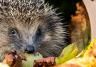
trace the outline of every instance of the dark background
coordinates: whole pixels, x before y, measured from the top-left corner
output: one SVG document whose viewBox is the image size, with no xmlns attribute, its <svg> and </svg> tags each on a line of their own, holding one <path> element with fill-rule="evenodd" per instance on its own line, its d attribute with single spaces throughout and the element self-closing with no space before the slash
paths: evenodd
<svg viewBox="0 0 96 67">
<path fill-rule="evenodd" d="M 48 5 L 51 5 L 55 8 L 60 8 L 56 11 L 59 12 L 61 12 L 63 17 L 66 19 L 64 20 L 69 20 L 70 19 L 70 15 L 75 13 L 76 7 L 75 6 L 77 2 L 82 1 L 80 0 L 46 0 L 44 1 L 50 4 Z"/>
<path fill-rule="evenodd" d="M 70 16 L 73 14 L 75 14 L 76 8 L 76 3 L 82 1 L 80 0 L 45 0 L 45 3 L 50 3 L 48 4 L 54 7 L 52 8 L 58 8 L 57 13 L 62 13 L 60 14 L 61 18 L 63 18 L 62 24 L 63 22 L 64 26 L 64 29 L 65 27 L 67 34 L 68 32 L 68 36 L 66 36 L 65 42 L 66 40 L 67 44 L 70 44 L 71 43 L 71 39 L 70 36 L 71 38 L 70 33 L 69 27 L 71 22 L 70 19 L 72 18 Z"/>
</svg>

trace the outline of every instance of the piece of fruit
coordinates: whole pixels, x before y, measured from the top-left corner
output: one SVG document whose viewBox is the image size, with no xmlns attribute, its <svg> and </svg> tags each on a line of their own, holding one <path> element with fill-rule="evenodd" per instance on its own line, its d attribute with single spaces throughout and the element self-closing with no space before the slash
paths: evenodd
<svg viewBox="0 0 96 67">
<path fill-rule="evenodd" d="M 76 45 L 77 44 L 72 43 L 74 44 L 71 44 L 64 48 L 60 56 L 58 58 L 57 56 L 55 60 L 56 64 L 61 64 L 77 56 L 77 55 L 79 51 Z"/>
<path fill-rule="evenodd" d="M 22 61 L 23 67 L 34 67 L 32 66 L 36 63 L 34 61 L 38 59 L 39 59 L 43 58 L 41 54 L 39 53 L 35 53 L 37 54 L 32 55 L 34 54 L 25 54 L 26 57 L 26 61 Z"/>
</svg>

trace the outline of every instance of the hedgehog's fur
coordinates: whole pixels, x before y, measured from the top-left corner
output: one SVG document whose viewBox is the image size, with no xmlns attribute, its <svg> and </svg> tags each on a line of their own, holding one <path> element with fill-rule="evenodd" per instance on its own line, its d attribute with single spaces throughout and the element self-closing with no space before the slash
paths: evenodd
<svg viewBox="0 0 96 67">
<path fill-rule="evenodd" d="M 64 38 L 66 35 L 65 28 L 64 30 L 61 22 L 61 19 L 57 16 L 59 15 L 55 13 L 56 10 L 51 7 L 49 7 L 46 3 L 45 5 L 43 0 L 0 0 L 0 55 L 3 55 L 4 52 L 8 50 L 14 50 L 14 49 L 18 51 L 16 52 L 23 52 L 25 47 L 29 44 L 34 46 L 35 47 L 35 51 L 41 52 L 40 53 L 44 56 L 58 56 L 63 48 L 64 48 L 65 42 L 64 43 Z M 12 33 L 11 34 L 12 30 L 15 30 L 15 35 L 14 32 Z"/>
</svg>

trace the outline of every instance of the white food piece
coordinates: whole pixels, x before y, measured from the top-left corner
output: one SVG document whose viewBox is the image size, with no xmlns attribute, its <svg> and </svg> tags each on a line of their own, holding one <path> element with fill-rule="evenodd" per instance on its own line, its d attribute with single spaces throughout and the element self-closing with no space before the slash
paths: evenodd
<svg viewBox="0 0 96 67">
<path fill-rule="evenodd" d="M 4 63 L 0 63 L 0 67 L 8 67 L 10 66 Z"/>
</svg>

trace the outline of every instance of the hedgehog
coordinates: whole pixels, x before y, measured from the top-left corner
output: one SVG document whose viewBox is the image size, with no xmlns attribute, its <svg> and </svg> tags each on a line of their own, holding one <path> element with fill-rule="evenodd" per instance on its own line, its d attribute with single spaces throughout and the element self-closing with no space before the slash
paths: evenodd
<svg viewBox="0 0 96 67">
<path fill-rule="evenodd" d="M 63 39 L 66 38 L 66 29 L 64 29 L 64 27 L 61 21 L 62 21 L 61 17 L 57 15 L 59 15 L 59 13 L 56 13 L 56 10 L 58 9 L 55 9 L 51 6 L 50 6 L 42 0 L 0 0 L 0 59 L 2 59 L 2 58 L 6 52 L 7 51 L 11 51 L 13 50 L 17 52 L 18 53 L 30 53 L 34 54 L 35 52 L 39 52 L 41 54 L 45 57 L 52 56 L 58 56 L 60 54 L 66 43 L 67 42 Z"/>
</svg>

